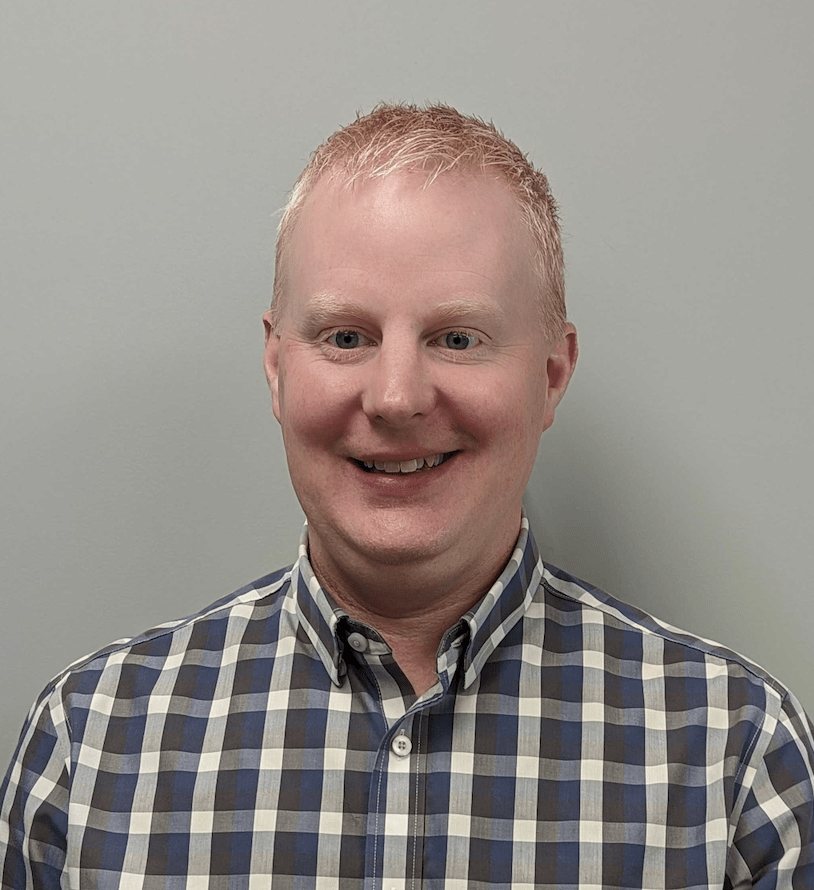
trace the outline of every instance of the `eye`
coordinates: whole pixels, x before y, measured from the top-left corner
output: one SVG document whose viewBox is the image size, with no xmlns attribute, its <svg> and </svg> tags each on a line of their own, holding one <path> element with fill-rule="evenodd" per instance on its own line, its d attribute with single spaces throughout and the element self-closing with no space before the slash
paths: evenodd
<svg viewBox="0 0 814 890">
<path fill-rule="evenodd" d="M 454 331 L 447 333 L 444 337 L 444 343 L 447 348 L 454 350 L 466 350 L 480 342 L 478 338 L 474 335 L 459 331 Z"/>
<path fill-rule="evenodd" d="M 328 341 L 333 345 L 340 349 L 349 350 L 357 348 L 361 342 L 361 337 L 358 332 L 351 330 L 341 330 L 333 333 L 328 337 Z"/>
</svg>

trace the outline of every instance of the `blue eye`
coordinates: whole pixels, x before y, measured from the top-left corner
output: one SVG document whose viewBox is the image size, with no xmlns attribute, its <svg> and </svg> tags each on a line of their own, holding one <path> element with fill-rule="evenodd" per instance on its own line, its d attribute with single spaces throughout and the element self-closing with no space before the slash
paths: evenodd
<svg viewBox="0 0 814 890">
<path fill-rule="evenodd" d="M 354 349 L 360 345 L 360 336 L 358 332 L 350 330 L 336 332 L 330 335 L 329 340 L 332 344 L 341 349 Z"/>
<path fill-rule="evenodd" d="M 445 335 L 444 340 L 445 344 L 449 349 L 456 350 L 465 350 L 476 344 L 478 340 L 475 336 L 458 331 L 453 331 Z"/>
</svg>

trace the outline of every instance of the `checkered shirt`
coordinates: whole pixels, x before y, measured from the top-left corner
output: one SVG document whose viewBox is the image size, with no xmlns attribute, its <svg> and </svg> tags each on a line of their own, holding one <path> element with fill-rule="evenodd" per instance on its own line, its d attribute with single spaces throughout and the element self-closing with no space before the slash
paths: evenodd
<svg viewBox="0 0 814 890">
<path fill-rule="evenodd" d="M 765 672 L 728 650 L 671 628 L 542 562 L 525 521 L 515 551 L 498 581 L 473 610 L 447 632 L 438 651 L 438 683 L 417 700 L 380 635 L 333 605 L 310 570 L 304 535 L 298 561 L 186 619 L 163 625 L 77 662 L 54 680 L 33 707 L 0 792 L 0 854 L 3 887 L 296 890 L 413 890 L 680 888 L 814 888 L 814 743 L 811 726 L 796 699 Z"/>
</svg>

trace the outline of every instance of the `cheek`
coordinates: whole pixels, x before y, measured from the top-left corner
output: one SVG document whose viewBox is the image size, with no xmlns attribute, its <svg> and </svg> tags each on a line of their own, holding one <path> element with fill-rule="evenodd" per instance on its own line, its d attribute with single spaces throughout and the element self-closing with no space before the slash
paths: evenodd
<svg viewBox="0 0 814 890">
<path fill-rule="evenodd" d="M 504 425 L 500 440 L 500 475 L 507 494 L 522 494 L 529 480 L 537 454 L 543 429 L 542 419 L 543 410 L 541 405 L 537 405 L 528 392 L 524 397 L 517 400 L 512 409 L 503 414 Z"/>
<path fill-rule="evenodd" d="M 458 400 L 462 418 L 476 429 L 480 438 L 500 440 L 513 450 L 525 450 L 529 440 L 539 438 L 544 406 L 544 390 L 540 387 L 531 384 L 526 374 L 516 374 L 497 377 L 476 382 Z"/>
<path fill-rule="evenodd" d="M 352 413 L 353 393 L 341 376 L 319 373 L 320 367 L 313 363 L 287 361 L 281 374 L 278 386 L 278 395 L 284 439 L 288 442 L 298 440 L 316 445 L 329 443 L 341 433 Z"/>
</svg>

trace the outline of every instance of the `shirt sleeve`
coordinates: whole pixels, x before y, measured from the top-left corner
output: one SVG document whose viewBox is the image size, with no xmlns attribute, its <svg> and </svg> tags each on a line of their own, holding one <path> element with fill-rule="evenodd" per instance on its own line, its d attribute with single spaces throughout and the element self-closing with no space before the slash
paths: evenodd
<svg viewBox="0 0 814 890">
<path fill-rule="evenodd" d="M 0 851 L 1 885 L 4 890 L 30 888 L 61 888 L 66 857 L 70 771 L 70 750 L 64 713 L 53 690 L 47 690 L 32 709 L 24 726 L 16 752 L 0 788 Z"/>
<path fill-rule="evenodd" d="M 758 742 L 744 773 L 746 787 L 743 808 L 736 825 L 727 867 L 728 887 L 764 890 L 809 890 L 814 887 L 814 728 L 792 694 L 785 694 L 775 723 L 763 729 L 768 735 L 768 744 Z"/>
</svg>

